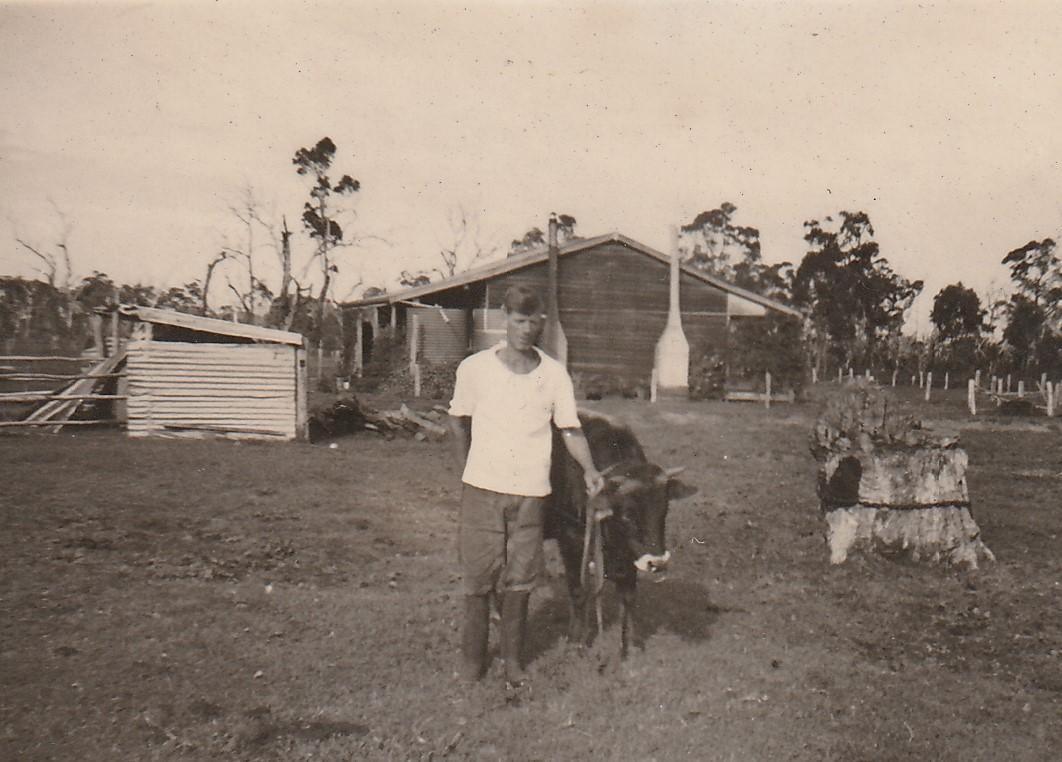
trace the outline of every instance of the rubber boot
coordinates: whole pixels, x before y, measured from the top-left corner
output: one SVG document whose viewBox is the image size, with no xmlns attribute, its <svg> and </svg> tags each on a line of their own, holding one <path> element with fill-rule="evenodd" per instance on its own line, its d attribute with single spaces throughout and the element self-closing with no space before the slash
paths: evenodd
<svg viewBox="0 0 1062 762">
<path fill-rule="evenodd" d="M 506 683 L 510 687 L 520 687 L 527 683 L 527 676 L 524 670 L 524 648 L 530 591 L 505 591 L 502 598 L 500 650 L 504 665 Z"/>
<path fill-rule="evenodd" d="M 489 622 L 489 603 L 487 595 L 466 595 L 464 621 L 462 631 L 461 664 L 460 672 L 462 679 L 471 682 L 481 679 L 486 671 L 487 665 Z"/>
</svg>

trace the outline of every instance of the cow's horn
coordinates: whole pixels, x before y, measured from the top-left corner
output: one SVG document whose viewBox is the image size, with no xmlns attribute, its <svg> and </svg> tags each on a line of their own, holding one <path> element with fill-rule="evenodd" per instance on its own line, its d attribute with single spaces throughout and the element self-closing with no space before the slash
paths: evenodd
<svg viewBox="0 0 1062 762">
<path fill-rule="evenodd" d="M 685 466 L 680 467 L 672 467 L 663 469 L 661 474 L 656 478 L 660 483 L 665 484 L 669 481 L 668 480 L 686 470 Z"/>
<path fill-rule="evenodd" d="M 632 494 L 638 491 L 640 485 L 638 481 L 626 476 L 621 476 L 616 482 L 617 485 L 615 490 L 616 494 L 619 494 L 623 495 Z"/>
</svg>

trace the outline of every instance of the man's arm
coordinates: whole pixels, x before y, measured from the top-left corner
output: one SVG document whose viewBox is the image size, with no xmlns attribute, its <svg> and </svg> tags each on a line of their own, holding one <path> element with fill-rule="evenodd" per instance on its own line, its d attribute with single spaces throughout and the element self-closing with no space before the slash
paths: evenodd
<svg viewBox="0 0 1062 762">
<path fill-rule="evenodd" d="M 471 417 L 449 415 L 448 420 L 448 425 L 452 434 L 453 452 L 458 468 L 463 471 L 466 463 L 471 441 Z"/>
<path fill-rule="evenodd" d="M 589 495 L 596 495 L 604 486 L 604 479 L 594 464 L 588 443 L 581 428 L 563 428 L 562 432 L 564 445 L 569 453 L 584 470 L 584 478 Z"/>
</svg>

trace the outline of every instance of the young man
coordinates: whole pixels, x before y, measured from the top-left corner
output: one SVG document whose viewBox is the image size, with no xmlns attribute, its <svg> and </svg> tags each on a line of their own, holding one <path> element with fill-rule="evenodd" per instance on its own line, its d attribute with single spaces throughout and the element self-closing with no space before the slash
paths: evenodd
<svg viewBox="0 0 1062 762">
<path fill-rule="evenodd" d="M 604 480 L 596 469 L 578 419 L 572 383 L 565 367 L 534 346 L 544 324 L 542 299 L 531 287 L 513 286 L 505 294 L 506 341 L 466 358 L 459 366 L 449 412 L 457 458 L 463 469 L 463 489 L 459 523 L 459 556 L 465 596 L 461 674 L 468 680 L 480 679 L 486 670 L 489 621 L 489 593 L 497 592 L 501 601 L 500 649 L 507 683 L 516 687 L 527 680 L 523 670 L 523 652 L 529 597 L 543 565 L 543 525 L 545 502 L 550 493 L 551 421 L 562 431 L 566 448 L 583 468 L 588 491 L 599 490 Z"/>
</svg>

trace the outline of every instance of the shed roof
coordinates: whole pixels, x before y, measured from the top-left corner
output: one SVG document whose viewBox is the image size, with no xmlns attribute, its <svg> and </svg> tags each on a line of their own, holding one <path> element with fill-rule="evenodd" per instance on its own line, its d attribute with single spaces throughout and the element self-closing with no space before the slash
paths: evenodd
<svg viewBox="0 0 1062 762">
<path fill-rule="evenodd" d="M 298 333 L 188 314 L 171 310 L 132 305 L 119 305 L 118 312 L 124 317 L 154 324 L 173 326 L 224 336 L 239 337 L 262 342 L 287 344 L 297 346 L 303 346 L 303 336 Z"/>
<path fill-rule="evenodd" d="M 419 298 L 501 275 L 548 260 L 548 246 L 508 257 L 458 274 L 447 279 L 389 294 L 384 294 L 347 303 L 347 307 L 355 307 L 391 304 Z M 669 256 L 618 232 L 614 232 L 596 237 L 570 241 L 558 249 L 558 255 L 562 257 L 580 253 L 606 243 L 619 243 L 633 250 L 667 265 L 671 262 Z M 709 285 L 772 310 L 797 317 L 802 317 L 802 313 L 793 307 L 740 287 L 687 265 L 681 266 L 683 272 Z"/>
</svg>

